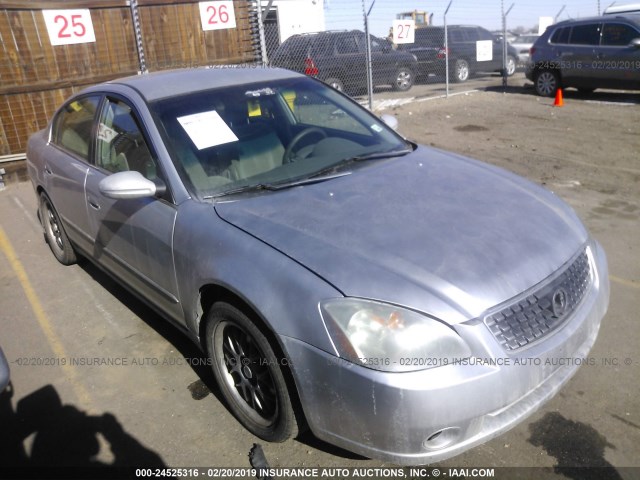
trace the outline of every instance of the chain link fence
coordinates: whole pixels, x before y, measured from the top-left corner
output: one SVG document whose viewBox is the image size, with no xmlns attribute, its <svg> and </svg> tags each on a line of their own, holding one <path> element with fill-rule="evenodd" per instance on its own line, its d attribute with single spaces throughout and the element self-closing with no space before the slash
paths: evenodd
<svg viewBox="0 0 640 480">
<path fill-rule="evenodd" d="M 430 11 L 408 10 L 419 3 L 366 0 L 299 0 L 305 7 L 296 23 L 286 17 L 291 2 L 261 0 L 263 35 L 262 59 L 265 64 L 289 69 L 315 77 L 371 106 L 385 99 L 441 95 L 481 88 L 505 88 L 511 80 L 523 85 L 524 79 L 522 72 L 528 59 L 528 50 L 538 34 L 538 8 L 532 1 L 521 5 L 509 4 L 496 0 L 481 3 L 462 0 L 436 0 L 424 4 Z M 519 18 L 528 18 L 528 24 L 512 26 L 519 34 L 530 34 L 518 44 L 516 36 L 510 32 L 509 18 L 514 5 Z M 549 11 L 551 21 L 558 19 L 561 12 Z M 595 1 L 588 14 L 598 14 Z"/>
</svg>

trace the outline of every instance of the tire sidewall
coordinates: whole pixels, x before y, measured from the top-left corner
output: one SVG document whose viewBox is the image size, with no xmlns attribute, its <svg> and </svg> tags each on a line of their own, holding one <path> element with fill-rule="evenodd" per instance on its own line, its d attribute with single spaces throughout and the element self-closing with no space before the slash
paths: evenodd
<svg viewBox="0 0 640 480">
<path fill-rule="evenodd" d="M 39 213 L 46 242 L 49 246 L 51 251 L 58 261 L 65 265 L 71 265 L 77 261 L 77 257 L 69 240 L 60 217 L 47 194 L 42 192 L 39 198 Z M 52 233 L 51 227 L 49 224 L 49 210 L 54 217 L 59 230 L 61 239 L 63 246 L 62 248 L 57 245 L 55 237 Z"/>
<path fill-rule="evenodd" d="M 394 90 L 401 91 L 407 91 L 411 89 L 414 83 L 414 72 L 410 68 L 406 67 L 402 67 L 398 69 L 394 78 L 394 82 L 393 84 Z M 408 75 L 408 81 L 406 85 L 402 85 L 399 81 L 400 76 L 404 73 Z"/>
</svg>

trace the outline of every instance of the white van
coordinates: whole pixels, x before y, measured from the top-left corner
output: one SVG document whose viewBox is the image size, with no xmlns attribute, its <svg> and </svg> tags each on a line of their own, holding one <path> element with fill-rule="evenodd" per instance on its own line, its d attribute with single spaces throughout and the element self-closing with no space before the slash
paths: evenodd
<svg viewBox="0 0 640 480">
<path fill-rule="evenodd" d="M 640 13 L 640 3 L 634 3 L 636 4 L 618 5 L 614 5 L 609 7 L 604 10 L 603 15 L 621 14 L 632 13 Z"/>
</svg>

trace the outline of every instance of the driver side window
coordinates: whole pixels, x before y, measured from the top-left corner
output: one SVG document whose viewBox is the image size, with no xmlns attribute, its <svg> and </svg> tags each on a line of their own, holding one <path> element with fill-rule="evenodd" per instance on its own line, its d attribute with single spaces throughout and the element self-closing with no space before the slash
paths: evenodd
<svg viewBox="0 0 640 480">
<path fill-rule="evenodd" d="M 153 180 L 157 177 L 156 164 L 149 149 L 131 109 L 126 103 L 108 98 L 101 114 L 98 128 L 96 150 L 96 165 L 112 173 L 124 171 L 139 171 L 146 179 Z"/>
</svg>

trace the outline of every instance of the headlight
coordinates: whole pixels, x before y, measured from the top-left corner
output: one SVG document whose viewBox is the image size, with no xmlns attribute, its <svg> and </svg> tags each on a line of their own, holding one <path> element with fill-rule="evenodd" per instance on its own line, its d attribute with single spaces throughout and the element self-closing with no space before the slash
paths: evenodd
<svg viewBox="0 0 640 480">
<path fill-rule="evenodd" d="M 392 372 L 402 372 L 426 369 L 451 363 L 455 359 L 466 358 L 471 355 L 469 347 L 453 329 L 439 321 L 403 308 L 377 302 L 359 299 L 341 298 L 322 302 L 320 306 L 324 322 L 340 357 L 373 369 Z"/>
</svg>

